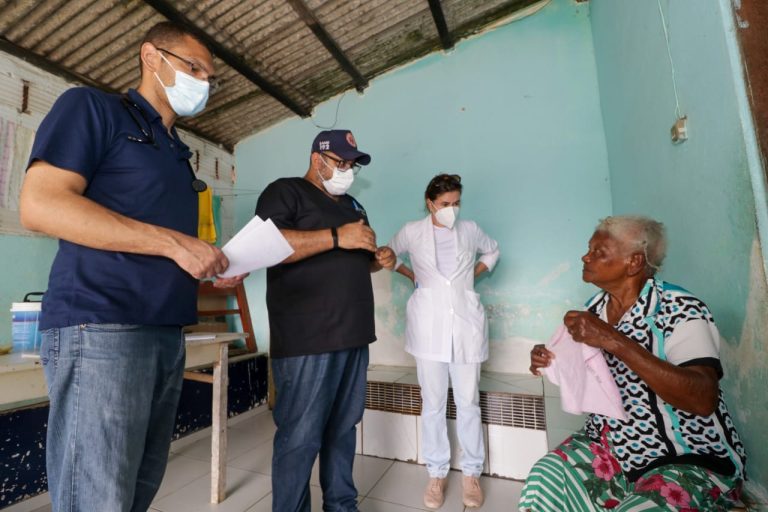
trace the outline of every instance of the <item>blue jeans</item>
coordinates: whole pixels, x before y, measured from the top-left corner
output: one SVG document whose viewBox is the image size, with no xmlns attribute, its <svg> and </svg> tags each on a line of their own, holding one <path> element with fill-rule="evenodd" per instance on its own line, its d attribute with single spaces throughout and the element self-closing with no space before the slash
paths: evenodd
<svg viewBox="0 0 768 512">
<path fill-rule="evenodd" d="M 320 480 L 323 492 L 323 511 L 357 512 L 357 493 L 352 476 L 356 439 L 356 425 L 361 421 L 364 411 L 369 347 L 365 347 L 322 354 L 272 359 L 272 369 L 276 392 L 276 404 L 273 415 L 277 430 L 274 440 L 272 468 L 273 512 L 310 512 L 309 481 L 313 464 L 319 453 L 320 463 Z"/>
<path fill-rule="evenodd" d="M 149 508 L 164 474 L 182 384 L 185 355 L 184 339 L 180 328 L 115 324 L 86 324 L 63 328 L 49 329 L 43 332 L 41 355 L 50 399 L 50 407 L 47 437 L 47 474 L 53 512 L 130 512 L 144 512 Z"/>
</svg>

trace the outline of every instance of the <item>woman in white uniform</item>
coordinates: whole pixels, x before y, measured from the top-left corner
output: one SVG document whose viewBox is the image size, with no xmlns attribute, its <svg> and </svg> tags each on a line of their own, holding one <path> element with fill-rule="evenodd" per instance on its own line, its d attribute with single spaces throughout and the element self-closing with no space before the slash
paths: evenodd
<svg viewBox="0 0 768 512">
<path fill-rule="evenodd" d="M 474 288 L 475 277 L 493 269 L 499 257 L 498 243 L 486 235 L 474 221 L 457 220 L 462 190 L 460 175 L 439 174 L 431 180 L 425 192 L 426 206 L 430 213 L 426 218 L 406 224 L 388 245 L 398 257 L 408 253 L 412 269 L 408 267 L 398 258 L 394 269 L 414 281 L 415 289 L 407 304 L 406 351 L 415 357 L 422 398 L 422 453 L 427 465 L 430 480 L 424 495 L 424 504 L 430 508 L 438 508 L 443 504 L 450 459 L 450 449 L 446 421 L 446 404 L 450 378 L 457 410 L 457 432 L 462 451 L 461 464 L 463 475 L 463 503 L 469 507 L 480 507 L 484 500 L 479 481 L 483 468 L 485 455 L 478 390 L 481 363 L 488 358 L 488 331 L 484 308 Z"/>
</svg>

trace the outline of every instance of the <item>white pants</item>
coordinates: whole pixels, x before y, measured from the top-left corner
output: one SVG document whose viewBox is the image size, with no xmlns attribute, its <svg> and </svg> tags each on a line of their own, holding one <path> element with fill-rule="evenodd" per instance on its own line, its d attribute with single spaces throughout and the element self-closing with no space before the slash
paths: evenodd
<svg viewBox="0 0 768 512">
<path fill-rule="evenodd" d="M 426 463 L 430 477 L 444 478 L 450 469 L 450 447 L 447 430 L 446 412 L 447 396 L 450 378 L 457 410 L 457 430 L 459 443 L 462 450 L 460 465 L 464 474 L 470 476 L 480 476 L 483 469 L 485 455 L 479 396 L 480 363 L 462 364 L 437 362 L 417 358 L 417 369 L 422 399 L 422 455 Z"/>
</svg>

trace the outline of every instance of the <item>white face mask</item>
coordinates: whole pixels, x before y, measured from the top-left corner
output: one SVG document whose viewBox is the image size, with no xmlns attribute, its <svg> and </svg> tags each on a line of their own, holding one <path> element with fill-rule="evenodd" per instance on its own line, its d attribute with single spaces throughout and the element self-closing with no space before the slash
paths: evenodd
<svg viewBox="0 0 768 512">
<path fill-rule="evenodd" d="M 445 207 L 438 210 L 434 213 L 435 219 L 442 225 L 450 229 L 452 229 L 454 226 L 459 214 L 459 207 L 455 206 L 451 207 Z"/>
<path fill-rule="evenodd" d="M 333 171 L 332 177 L 327 180 L 323 179 L 322 175 L 318 169 L 318 174 L 326 191 L 330 194 L 336 196 L 345 194 L 354 182 L 354 173 L 352 169 L 350 169 L 343 171 L 337 167 L 331 167 L 323 160 L 324 165 Z"/>
<path fill-rule="evenodd" d="M 172 86 L 165 86 L 155 71 L 155 76 L 164 88 L 169 102 L 175 113 L 179 116 L 192 116 L 202 111 L 205 107 L 208 98 L 210 85 L 208 81 L 197 79 L 183 72 L 176 70 L 165 57 L 160 52 L 160 55 L 165 61 L 175 72 L 175 84 Z"/>
</svg>

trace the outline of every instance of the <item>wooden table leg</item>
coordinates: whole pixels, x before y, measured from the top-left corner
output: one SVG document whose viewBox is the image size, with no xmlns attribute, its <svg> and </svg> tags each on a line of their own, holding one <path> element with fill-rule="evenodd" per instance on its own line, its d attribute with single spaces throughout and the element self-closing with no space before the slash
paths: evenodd
<svg viewBox="0 0 768 512">
<path fill-rule="evenodd" d="M 213 368 L 213 392 L 212 415 L 212 443 L 211 476 L 211 503 L 218 504 L 226 498 L 226 471 L 227 449 L 227 416 L 228 362 L 228 343 L 221 343 L 219 347 L 219 357 Z"/>
</svg>

